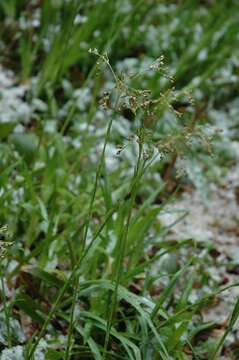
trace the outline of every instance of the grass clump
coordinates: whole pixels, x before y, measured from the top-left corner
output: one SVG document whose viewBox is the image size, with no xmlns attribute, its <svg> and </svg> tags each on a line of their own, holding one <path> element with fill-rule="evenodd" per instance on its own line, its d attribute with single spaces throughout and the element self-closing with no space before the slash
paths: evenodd
<svg viewBox="0 0 239 360">
<path fill-rule="evenodd" d="M 207 163 L 213 163 L 211 143 L 221 140 L 218 133 L 214 134 L 205 124 L 214 125 L 208 115 L 224 95 L 234 98 L 233 79 L 235 70 L 227 59 L 236 41 L 235 26 L 237 18 L 234 2 L 226 8 L 223 4 L 199 5 L 190 1 L 183 4 L 148 1 L 90 1 L 83 3 L 76 1 L 12 1 L 1 1 L 0 16 L 3 21 L 1 46 L 6 52 L 1 56 L 0 81 L 4 98 L 10 97 L 9 107 L 4 107 L 8 120 L 0 122 L 2 156 L 0 160 L 0 223 L 7 224 L 13 240 L 1 260 L 1 310 L 4 316 L 0 318 L 2 359 L 163 359 L 215 359 L 223 348 L 224 340 L 233 329 L 238 316 L 237 303 L 220 339 L 215 339 L 212 333 L 216 323 L 203 321 L 202 311 L 212 305 L 218 295 L 234 286 L 220 287 L 206 271 L 213 261 L 211 248 L 206 243 L 198 243 L 192 238 L 176 239 L 170 230 L 187 215 L 181 213 L 175 222 L 165 225 L 159 216 L 168 211 L 169 203 L 175 199 L 183 182 L 190 183 L 189 165 L 196 161 L 203 170 Z M 229 87 L 216 93 L 217 81 L 225 66 L 230 68 Z M 201 339 L 207 330 L 209 335 L 203 348 Z M 4 249 L 8 242 L 0 242 Z M 220 19 L 211 26 L 216 16 Z M 220 31 L 227 36 L 222 40 Z"/>
</svg>

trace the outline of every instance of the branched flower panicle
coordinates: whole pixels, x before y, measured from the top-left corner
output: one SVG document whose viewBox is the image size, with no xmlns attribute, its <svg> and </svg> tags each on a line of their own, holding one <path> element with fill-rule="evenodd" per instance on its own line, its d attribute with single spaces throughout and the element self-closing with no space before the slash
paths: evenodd
<svg viewBox="0 0 239 360">
<path fill-rule="evenodd" d="M 161 155 L 172 153 L 180 157 L 184 157 L 188 150 L 196 139 L 204 146 L 209 153 L 211 153 L 210 140 L 203 132 L 197 124 L 193 126 L 186 125 L 180 120 L 185 111 L 179 110 L 173 104 L 179 102 L 182 98 L 187 100 L 185 102 L 190 106 L 194 105 L 192 97 L 190 93 L 183 91 L 177 94 L 173 86 L 161 92 L 158 98 L 154 98 L 152 92 L 149 90 L 135 88 L 129 85 L 126 76 L 118 76 L 113 69 L 110 63 L 107 53 L 101 54 L 95 47 L 94 49 L 89 49 L 90 53 L 97 56 L 101 62 L 108 67 L 115 82 L 115 87 L 110 91 L 104 92 L 100 102 L 103 109 L 110 109 L 121 114 L 131 122 L 137 117 L 140 121 L 140 130 L 136 135 L 138 141 L 143 145 L 147 145 L 147 149 L 144 150 L 144 158 L 146 162 L 152 155 L 152 151 L 148 151 L 151 147 L 156 148 Z M 178 126 L 175 131 L 168 134 L 164 134 L 158 140 L 155 134 L 156 125 L 161 121 L 161 114 L 166 110 L 171 111 L 177 120 L 178 118 Z M 174 80 L 164 62 L 164 57 L 160 56 L 144 71 L 151 70 L 159 72 L 173 84 Z M 140 72 L 129 77 L 131 80 L 143 74 Z M 116 154 L 120 155 L 125 146 L 121 145 Z M 117 97 L 117 101 L 111 101 Z M 97 63 L 100 64 L 99 60 Z"/>
<path fill-rule="evenodd" d="M 12 244 L 13 243 L 5 240 L 9 238 L 9 234 L 7 225 L 3 225 L 5 226 L 0 227 L 0 258 L 4 258 L 8 249 Z"/>
</svg>

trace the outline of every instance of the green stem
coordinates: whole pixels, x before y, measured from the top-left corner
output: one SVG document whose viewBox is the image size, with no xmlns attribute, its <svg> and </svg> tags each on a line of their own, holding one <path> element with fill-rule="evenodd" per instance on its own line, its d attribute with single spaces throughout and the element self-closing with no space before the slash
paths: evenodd
<svg viewBox="0 0 239 360">
<path fill-rule="evenodd" d="M 143 145 L 139 140 L 139 147 L 138 158 L 133 177 L 132 182 L 129 202 L 128 205 L 128 210 L 126 216 L 126 223 L 121 234 L 119 236 L 119 255 L 116 260 L 115 275 L 115 285 L 114 289 L 111 309 L 108 316 L 104 346 L 103 355 L 103 359 L 106 359 L 107 350 L 109 342 L 110 334 L 113 321 L 114 313 L 115 315 L 117 305 L 118 289 L 120 283 L 123 261 L 125 254 L 128 235 L 130 223 L 131 218 L 139 183 L 141 176 L 140 167 L 142 156 L 143 149 Z"/>
<path fill-rule="evenodd" d="M 113 121 L 112 117 L 108 125 L 103 148 L 101 155 L 99 166 L 98 166 L 95 178 L 94 186 L 91 198 L 90 203 L 87 221 L 86 220 L 86 225 L 83 237 L 82 253 L 84 253 L 85 248 L 86 244 L 89 227 L 92 216 L 94 203 L 99 180 L 104 162 L 105 156 L 105 152 L 108 141 L 109 141 L 110 133 Z M 77 300 L 78 291 L 79 285 L 79 279 L 77 275 L 74 282 L 74 288 L 73 301 L 71 310 L 69 330 L 68 333 L 67 346 L 65 356 L 65 360 L 68 360 L 70 355 L 71 343 L 73 330 L 74 316 L 75 308 Z"/>
<path fill-rule="evenodd" d="M 6 295 L 4 281 L 2 275 L 1 278 L 1 283 L 3 299 L 3 305 L 5 317 L 6 323 L 7 333 L 7 337 L 8 347 L 10 348 L 12 343 L 11 338 L 10 320 L 9 316 L 9 312 L 7 306 Z"/>
<path fill-rule="evenodd" d="M 36 339 L 34 343 L 30 349 L 26 359 L 31 360 L 33 356 L 37 346 L 38 346 L 39 342 L 47 328 L 53 316 L 56 311 L 59 304 L 66 291 L 70 284 L 73 280 L 81 266 L 82 262 L 85 258 L 90 249 L 108 222 L 112 215 L 116 210 L 119 206 L 119 204 L 117 204 L 114 208 L 110 210 L 108 214 L 106 216 L 105 221 L 104 221 L 96 232 L 90 243 L 86 248 L 85 251 L 80 258 L 74 267 L 69 277 L 66 281 L 64 285 L 61 289 L 54 304 L 53 305 L 49 313 L 47 318 L 44 323 L 38 335 L 36 335 Z"/>
</svg>

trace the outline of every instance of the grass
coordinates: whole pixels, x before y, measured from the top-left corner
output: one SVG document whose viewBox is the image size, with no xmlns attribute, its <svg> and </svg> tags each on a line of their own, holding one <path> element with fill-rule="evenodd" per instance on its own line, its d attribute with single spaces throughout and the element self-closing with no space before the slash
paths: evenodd
<svg viewBox="0 0 239 360">
<path fill-rule="evenodd" d="M 238 14 L 236 2 L 208 2 L 202 4 L 195 1 L 176 2 L 138 1 L 30 1 L 2 0 L 0 4 L 1 36 L 0 75 L 1 97 L 7 121 L 0 119 L 1 158 L 0 163 L 0 225 L 7 225 L 8 232 L 1 230 L 1 252 L 5 247 L 1 261 L 1 310 L 5 323 L 0 319 L 0 333 L 1 359 L 160 359 L 164 360 L 215 359 L 223 352 L 226 338 L 233 331 L 238 315 L 238 302 L 234 307 L 231 318 L 220 339 L 215 339 L 210 331 L 204 348 L 200 336 L 202 332 L 214 327 L 216 323 L 205 323 L 201 315 L 219 294 L 236 284 L 223 288 L 210 277 L 206 268 L 214 262 L 206 243 L 200 244 L 186 236 L 180 240 L 171 237 L 171 229 L 175 223 L 165 227 L 159 216 L 169 209 L 184 181 L 188 181 L 190 174 L 177 177 L 182 171 L 182 164 L 197 164 L 203 169 L 210 163 L 212 173 L 221 156 L 216 152 L 213 160 L 210 151 L 214 143 L 207 131 L 211 110 L 227 108 L 238 96 L 234 81 L 238 74 L 237 26 Z M 187 214 L 181 214 L 176 221 L 181 221 Z M 223 140 L 216 133 L 215 142 Z M 7 73 L 10 68 L 16 78 Z"/>
</svg>

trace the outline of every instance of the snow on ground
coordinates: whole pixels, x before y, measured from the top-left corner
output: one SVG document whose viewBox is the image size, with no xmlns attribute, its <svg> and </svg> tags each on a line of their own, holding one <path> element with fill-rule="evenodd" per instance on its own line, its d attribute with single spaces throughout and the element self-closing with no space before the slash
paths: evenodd
<svg viewBox="0 0 239 360">
<path fill-rule="evenodd" d="M 216 281 L 224 286 L 235 283 L 239 283 L 239 165 L 228 171 L 228 174 L 221 180 L 221 185 L 211 184 L 209 186 L 208 196 L 205 200 L 200 190 L 196 190 L 183 193 L 180 199 L 176 200 L 175 203 L 170 205 L 170 212 L 166 214 L 161 215 L 161 220 L 167 225 L 171 224 L 180 216 L 187 211 L 189 213 L 184 219 L 172 227 L 171 235 L 179 239 L 191 238 L 196 241 L 213 243 L 218 253 L 216 261 L 217 265 L 207 268 L 207 270 Z M 213 321 L 219 324 L 226 323 L 231 313 L 239 294 L 239 287 L 234 287 L 220 294 L 215 305 L 209 308 L 203 312 L 204 321 Z M 238 335 L 239 324 L 237 324 L 235 333 L 229 335 L 227 339 L 227 343 L 232 343 L 237 339 Z M 233 264 L 234 271 L 228 271 L 228 264 Z"/>
<path fill-rule="evenodd" d="M 239 261 L 239 177 L 239 167 L 235 167 L 229 171 L 228 175 L 222 180 L 221 186 L 214 184 L 210 184 L 208 193 L 209 197 L 205 199 L 202 195 L 201 191 L 196 190 L 191 193 L 184 193 L 180 199 L 170 206 L 170 213 L 163 215 L 162 219 L 167 225 L 173 222 L 179 217 L 180 213 L 188 212 L 184 219 L 176 224 L 172 229 L 173 234 L 179 239 L 187 237 L 191 237 L 196 240 L 201 241 L 210 241 L 214 243 L 218 251 L 234 259 Z"/>
</svg>

